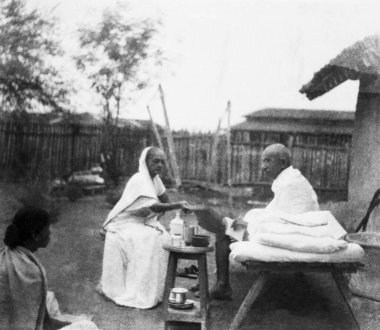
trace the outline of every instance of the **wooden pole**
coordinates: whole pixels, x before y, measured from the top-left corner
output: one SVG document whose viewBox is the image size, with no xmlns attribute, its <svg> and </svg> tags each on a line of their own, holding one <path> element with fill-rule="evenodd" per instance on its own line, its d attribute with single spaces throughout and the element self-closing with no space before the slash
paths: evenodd
<svg viewBox="0 0 380 330">
<path fill-rule="evenodd" d="M 219 142 L 219 134 L 221 126 L 222 121 L 225 115 L 229 108 L 229 103 L 227 103 L 227 106 L 224 112 L 220 118 L 218 124 L 216 131 L 214 135 L 213 140 L 209 165 L 207 171 L 207 181 L 209 184 L 212 180 L 213 171 L 217 166 L 216 161 L 217 163 L 217 149 Z"/>
<path fill-rule="evenodd" d="M 166 129 L 168 142 L 169 154 L 169 160 L 170 160 L 173 171 L 174 181 L 175 179 L 175 184 L 177 188 L 181 185 L 181 181 L 175 153 L 174 142 L 173 137 L 171 131 L 169 120 L 166 107 L 164 93 L 161 84 L 159 86 L 160 97 L 165 117 L 166 125 Z"/>
<path fill-rule="evenodd" d="M 147 106 L 147 110 L 149 114 L 151 122 L 152 129 L 159 146 L 160 149 L 164 151 L 164 149 L 162 141 L 160 136 L 156 125 L 151 114 L 149 106 Z"/>
<path fill-rule="evenodd" d="M 231 188 L 232 184 L 231 177 L 231 142 L 230 123 L 231 107 L 231 103 L 232 102 L 228 101 L 227 106 L 227 132 L 226 136 L 227 144 L 227 183 L 229 188 Z"/>
<path fill-rule="evenodd" d="M 213 138 L 211 149 L 210 159 L 209 164 L 207 170 L 207 183 L 211 183 L 216 166 L 217 156 L 217 148 L 219 141 L 219 134 L 222 120 L 222 116 L 219 120 L 217 128 Z"/>
<path fill-rule="evenodd" d="M 227 184 L 229 188 L 228 199 L 228 203 L 230 211 L 230 216 L 233 216 L 233 209 L 232 190 L 231 169 L 231 160 L 232 156 L 231 149 L 231 125 L 230 121 L 231 111 L 231 103 L 229 100 L 227 103 L 227 110 L 226 108 L 227 116 L 227 132 L 226 136 L 227 150 Z"/>
<path fill-rule="evenodd" d="M 149 106 L 147 106 L 147 110 L 149 114 L 151 122 L 152 129 L 154 133 L 156 139 L 161 150 L 165 151 L 161 138 L 156 125 L 151 114 Z M 173 170 L 170 163 L 169 165 L 168 163 L 168 168 L 171 178 L 173 178 Z M 165 159 L 167 162 L 166 156 L 166 152 L 165 155 Z"/>
</svg>

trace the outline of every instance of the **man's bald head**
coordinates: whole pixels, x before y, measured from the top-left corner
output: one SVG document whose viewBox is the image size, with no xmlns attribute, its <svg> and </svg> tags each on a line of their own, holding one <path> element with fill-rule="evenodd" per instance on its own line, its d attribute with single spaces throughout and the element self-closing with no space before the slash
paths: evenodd
<svg viewBox="0 0 380 330">
<path fill-rule="evenodd" d="M 272 144 L 265 149 L 262 156 L 262 167 L 263 171 L 269 179 L 274 180 L 283 170 L 291 165 L 291 154 L 288 148 L 287 148 L 282 144 Z"/>
<path fill-rule="evenodd" d="M 264 151 L 264 153 L 267 153 L 275 156 L 283 161 L 287 168 L 291 163 L 291 154 L 288 148 L 283 145 L 284 144 L 277 143 L 275 144 L 269 145 Z"/>
</svg>

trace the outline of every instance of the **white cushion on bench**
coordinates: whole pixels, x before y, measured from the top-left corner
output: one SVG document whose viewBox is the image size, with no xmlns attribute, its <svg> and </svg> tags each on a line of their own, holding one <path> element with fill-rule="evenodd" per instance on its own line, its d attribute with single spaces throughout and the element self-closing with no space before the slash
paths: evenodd
<svg viewBox="0 0 380 330">
<path fill-rule="evenodd" d="M 349 243 L 347 244 L 347 248 L 331 253 L 324 254 L 318 253 L 309 253 L 293 251 L 265 245 L 252 241 L 244 241 L 230 244 L 231 252 L 231 256 L 235 261 L 242 262 L 250 260 L 269 262 L 324 262 L 328 263 L 351 262 L 357 262 L 362 261 L 365 253 L 359 244 Z"/>
</svg>

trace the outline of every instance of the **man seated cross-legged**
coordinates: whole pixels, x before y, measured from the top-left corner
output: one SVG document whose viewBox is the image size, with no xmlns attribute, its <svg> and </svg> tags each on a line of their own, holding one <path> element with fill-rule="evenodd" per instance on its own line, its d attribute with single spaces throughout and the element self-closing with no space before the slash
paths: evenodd
<svg viewBox="0 0 380 330">
<path fill-rule="evenodd" d="M 249 237 L 255 233 L 258 222 L 276 212 L 283 212 L 289 214 L 299 214 L 312 211 L 318 211 L 319 207 L 316 194 L 309 182 L 300 172 L 292 166 L 290 151 L 283 144 L 272 144 L 265 149 L 262 156 L 262 169 L 267 178 L 272 181 L 272 189 L 274 196 L 271 202 L 263 209 L 253 209 L 248 212 L 242 220 L 235 220 L 232 225 L 235 230 L 245 228 L 246 232 L 243 239 L 249 239 Z M 232 291 L 229 280 L 229 260 L 231 237 L 226 234 L 227 223 L 225 219 L 210 208 L 211 216 L 198 216 L 197 211 L 198 221 L 199 226 L 215 234 L 216 238 L 215 245 L 215 253 L 217 272 L 217 282 L 210 292 L 211 299 L 231 299 Z"/>
</svg>

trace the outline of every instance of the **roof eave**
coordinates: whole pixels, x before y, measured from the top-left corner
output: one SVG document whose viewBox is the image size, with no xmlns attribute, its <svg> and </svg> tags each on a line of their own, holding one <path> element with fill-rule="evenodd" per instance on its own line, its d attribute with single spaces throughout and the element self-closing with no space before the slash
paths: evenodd
<svg viewBox="0 0 380 330">
<path fill-rule="evenodd" d="M 328 92 L 333 89 L 347 80 L 355 80 L 360 79 L 363 75 L 368 76 L 372 76 L 365 73 L 361 73 L 346 67 L 328 64 L 316 73 L 314 75 L 310 82 L 302 86 L 299 93 L 305 94 L 308 99 L 312 100 Z"/>
</svg>

